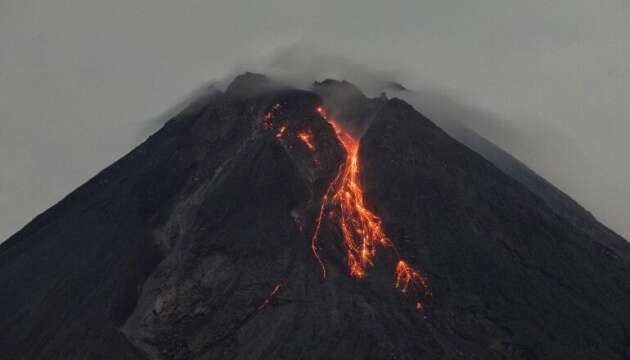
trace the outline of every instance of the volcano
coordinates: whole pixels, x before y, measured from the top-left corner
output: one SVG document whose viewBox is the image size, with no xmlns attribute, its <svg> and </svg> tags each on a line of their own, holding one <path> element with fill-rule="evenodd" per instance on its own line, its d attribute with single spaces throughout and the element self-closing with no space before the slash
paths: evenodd
<svg viewBox="0 0 630 360">
<path fill-rule="evenodd" d="M 146 141 L 25 226 L 0 246 L 0 358 L 8 359 L 630 359 L 630 245 L 562 193 L 507 155 L 488 159 L 454 139 L 402 99 L 382 97 L 370 98 L 349 82 L 330 79 L 312 84 L 312 89 L 293 89 L 259 74 L 238 75 L 225 91 L 216 91 L 191 104 Z M 519 168 L 520 177 L 510 174 L 509 167 Z"/>
</svg>

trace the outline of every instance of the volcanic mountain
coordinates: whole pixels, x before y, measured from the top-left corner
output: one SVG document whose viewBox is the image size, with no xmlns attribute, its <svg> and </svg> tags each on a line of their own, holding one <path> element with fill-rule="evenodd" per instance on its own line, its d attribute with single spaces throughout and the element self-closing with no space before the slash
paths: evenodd
<svg viewBox="0 0 630 360">
<path fill-rule="evenodd" d="M 406 102 L 385 96 L 370 98 L 349 82 L 330 80 L 315 83 L 310 90 L 292 89 L 255 73 L 239 75 L 225 91 L 217 91 L 191 104 L 149 139 L 42 214 L 0 246 L 0 359 L 573 359 L 630 359 L 630 246 L 566 196 L 506 155 L 487 159 L 451 137 Z M 510 167 L 521 175 L 512 177 Z"/>
</svg>

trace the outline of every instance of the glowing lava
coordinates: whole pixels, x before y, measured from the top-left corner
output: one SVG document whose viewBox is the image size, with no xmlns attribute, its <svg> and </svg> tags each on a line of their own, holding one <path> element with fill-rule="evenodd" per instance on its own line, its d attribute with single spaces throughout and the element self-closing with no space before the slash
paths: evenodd
<svg viewBox="0 0 630 360">
<path fill-rule="evenodd" d="M 307 131 L 301 131 L 297 133 L 297 137 L 303 142 L 308 149 L 312 152 L 316 150 L 316 147 L 313 140 L 313 134 Z"/>
<path fill-rule="evenodd" d="M 392 247 L 392 243 L 385 234 L 382 228 L 381 219 L 366 207 L 362 188 L 359 181 L 359 165 L 358 156 L 359 142 L 350 135 L 342 130 L 335 122 L 326 115 L 324 109 L 320 107 L 318 111 L 331 125 L 335 131 L 337 137 L 346 151 L 346 160 L 324 197 L 322 208 L 332 207 L 337 211 L 332 213 L 337 219 L 347 253 L 347 260 L 351 275 L 357 278 L 364 278 L 368 266 L 372 266 L 377 246 Z"/>
<path fill-rule="evenodd" d="M 280 109 L 281 105 L 280 103 L 275 103 L 271 108 L 265 115 L 261 124 L 262 127 L 267 129 L 272 127 L 273 125 L 273 118 L 275 117 L 276 113 Z"/>
<path fill-rule="evenodd" d="M 425 277 L 406 263 L 405 261 L 399 260 L 395 269 L 396 274 L 395 287 L 403 293 L 407 293 L 408 291 L 413 289 L 417 290 L 428 291 L 428 283 Z"/>
<path fill-rule="evenodd" d="M 323 196 L 321 205 L 314 226 L 314 230 L 311 242 L 312 251 L 321 267 L 323 279 L 326 277 L 326 268 L 320 256 L 318 246 L 318 239 L 324 215 L 327 214 L 329 219 L 335 223 L 340 230 L 346 252 L 347 265 L 351 276 L 360 279 L 364 278 L 369 267 L 373 266 L 376 253 L 378 247 L 391 248 L 398 254 L 393 244 L 384 231 L 380 217 L 367 208 L 364 199 L 364 193 L 359 178 L 359 140 L 343 130 L 333 118 L 329 117 L 323 107 L 318 107 L 317 111 L 333 128 L 337 138 L 344 148 L 346 153 L 346 158 L 334 178 L 328 186 Z M 425 296 L 432 296 L 426 278 L 406 262 L 399 259 L 396 266 L 394 287 L 402 293 L 421 293 Z M 303 129 L 294 134 L 313 154 L 317 150 L 316 139 L 312 132 L 307 129 Z M 261 126 L 266 129 L 274 128 L 273 120 L 280 109 L 280 103 L 275 103 L 264 117 Z M 280 140 L 287 134 L 287 126 L 281 126 L 276 131 L 275 137 Z M 268 299 L 258 309 L 264 308 L 281 287 L 279 283 L 273 290 Z M 416 309 L 423 311 L 425 307 L 422 302 L 416 301 Z"/>
<path fill-rule="evenodd" d="M 281 139 L 283 135 L 286 130 L 286 126 L 284 126 L 280 127 L 280 128 L 276 134 L 276 138 Z"/>
<path fill-rule="evenodd" d="M 373 261 L 378 247 L 394 248 L 393 244 L 384 232 L 381 219 L 365 206 L 363 190 L 359 180 L 359 161 L 358 157 L 359 141 L 343 130 L 331 117 L 327 116 L 324 108 L 318 106 L 317 111 L 333 128 L 338 139 L 346 150 L 346 160 L 324 194 L 311 243 L 313 252 L 322 268 L 322 276 L 326 276 L 325 266 L 319 256 L 317 244 L 321 223 L 326 209 L 332 209 L 329 213 L 332 219 L 336 221 L 342 235 L 347 254 L 347 263 L 351 276 L 358 278 L 364 278 L 369 267 L 373 266 Z M 427 297 L 431 295 L 426 278 L 403 260 L 398 260 L 395 272 L 395 287 L 404 294 L 411 290 L 422 291 Z M 415 306 L 419 310 L 424 309 L 424 305 L 418 301 Z"/>
</svg>

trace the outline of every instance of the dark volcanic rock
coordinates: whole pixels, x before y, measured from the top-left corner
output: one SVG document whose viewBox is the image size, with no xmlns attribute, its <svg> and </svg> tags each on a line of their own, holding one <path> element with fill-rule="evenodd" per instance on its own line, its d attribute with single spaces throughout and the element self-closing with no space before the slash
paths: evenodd
<svg viewBox="0 0 630 360">
<path fill-rule="evenodd" d="M 630 325 L 630 281 L 627 262 L 620 261 L 611 250 L 601 245 L 562 219 L 524 187 L 495 168 L 484 159 L 448 137 L 442 131 L 404 102 L 394 99 L 383 108 L 362 140 L 362 157 L 367 195 L 393 233 L 398 235 L 401 252 L 412 253 L 432 279 L 435 293 L 432 321 L 441 333 L 451 333 L 445 339 L 461 337 L 460 348 L 481 358 L 490 358 L 489 350 L 511 358 L 556 359 L 622 358 L 628 351 L 627 332 Z"/>
<path fill-rule="evenodd" d="M 315 92 L 282 88 L 262 75 L 246 74 L 238 77 L 225 93 L 216 94 L 177 115 L 150 139 L 41 215 L 0 246 L 0 358 L 17 359 L 485 359 L 624 359 L 630 357 L 630 265 L 620 252 L 628 251 L 628 244 L 610 246 L 559 213 L 531 191 L 449 136 L 401 100 L 369 99 L 348 83 L 331 80 L 316 84 Z M 323 220 L 319 241 L 320 253 L 328 273 L 324 280 L 311 248 L 311 237 L 323 194 L 346 156 L 331 126 L 315 110 L 323 101 L 340 120 L 364 134 L 360 150 L 361 177 L 369 206 L 382 217 L 386 231 L 402 257 L 428 277 L 434 297 L 426 299 L 425 310 L 417 310 L 413 294 L 400 294 L 393 286 L 393 252 L 382 251 L 364 280 L 350 278 L 339 231 L 331 221 Z M 308 131 L 317 149 L 311 150 L 295 136 Z"/>
</svg>

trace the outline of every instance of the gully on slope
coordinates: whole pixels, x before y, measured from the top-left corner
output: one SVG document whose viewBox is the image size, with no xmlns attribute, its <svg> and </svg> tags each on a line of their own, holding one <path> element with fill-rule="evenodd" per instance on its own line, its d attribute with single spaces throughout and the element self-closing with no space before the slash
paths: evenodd
<svg viewBox="0 0 630 360">
<path fill-rule="evenodd" d="M 324 193 L 315 223 L 311 243 L 312 251 L 321 268 L 323 278 L 326 278 L 326 268 L 320 256 L 318 244 L 321 226 L 325 217 L 334 222 L 340 231 L 346 253 L 347 265 L 351 276 L 358 279 L 362 279 L 366 276 L 368 269 L 374 265 L 374 258 L 379 247 L 392 250 L 398 255 L 396 248 L 391 240 L 384 231 L 381 218 L 367 207 L 365 203 L 363 189 L 359 179 L 359 140 L 343 129 L 333 117 L 329 116 L 322 106 L 316 108 L 317 113 L 331 125 L 339 142 L 343 145 L 346 155 L 345 160 Z M 416 292 L 419 298 L 416 303 L 416 309 L 423 310 L 425 306 L 419 297 L 432 297 L 428 282 L 425 276 L 402 259 L 398 259 L 394 272 L 394 287 L 402 293 Z M 262 127 L 266 129 L 275 129 L 277 139 L 281 141 L 284 136 L 288 136 L 287 127 L 283 125 L 276 128 L 273 121 L 277 112 L 281 110 L 281 103 L 275 103 L 264 117 Z M 315 153 L 317 149 L 315 135 L 308 129 L 300 129 L 295 135 L 311 153 Z"/>
</svg>

